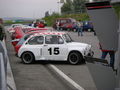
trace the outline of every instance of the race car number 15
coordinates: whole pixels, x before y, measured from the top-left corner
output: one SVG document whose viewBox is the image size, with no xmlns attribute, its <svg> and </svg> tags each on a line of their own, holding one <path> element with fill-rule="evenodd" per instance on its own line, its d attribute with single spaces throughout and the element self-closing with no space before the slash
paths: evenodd
<svg viewBox="0 0 120 90">
<path fill-rule="evenodd" d="M 52 51 L 52 48 L 49 48 L 48 50 L 50 55 L 54 54 L 57 55 L 60 53 L 60 52 L 58 47 L 55 47 L 55 49 L 54 47 Z"/>
</svg>

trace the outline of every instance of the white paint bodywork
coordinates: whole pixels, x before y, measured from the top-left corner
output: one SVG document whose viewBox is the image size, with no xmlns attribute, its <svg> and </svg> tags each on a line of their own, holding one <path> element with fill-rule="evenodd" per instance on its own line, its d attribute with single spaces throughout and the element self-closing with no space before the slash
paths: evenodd
<svg viewBox="0 0 120 90">
<path fill-rule="evenodd" d="M 85 43 L 75 42 L 68 42 L 70 43 L 65 42 L 65 41 L 64 39 L 64 44 L 45 44 L 45 41 L 43 44 L 39 45 L 32 45 L 26 44 L 28 40 L 32 37 L 34 37 L 34 35 L 32 36 L 27 40 L 26 41 L 21 47 L 18 52 L 18 57 L 21 57 L 22 54 L 27 51 L 32 52 L 35 57 L 35 60 L 54 60 L 58 61 L 56 60 L 62 61 L 66 61 L 70 52 L 73 51 L 77 51 L 81 53 L 83 57 L 87 55 L 91 52 L 91 45 Z M 58 48 L 59 48 L 58 51 L 59 49 L 59 54 L 57 55 L 54 54 L 50 55 L 48 49 L 51 48 L 54 53 L 55 50 L 53 49 Z M 61 37 L 63 36 L 61 35 L 60 35 Z M 44 37 L 46 36 L 45 34 Z"/>
</svg>

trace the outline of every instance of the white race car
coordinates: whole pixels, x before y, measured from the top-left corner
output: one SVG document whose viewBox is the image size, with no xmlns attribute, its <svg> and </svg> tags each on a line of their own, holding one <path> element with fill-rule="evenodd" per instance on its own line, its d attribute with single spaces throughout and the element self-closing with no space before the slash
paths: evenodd
<svg viewBox="0 0 120 90">
<path fill-rule="evenodd" d="M 91 45 L 84 43 L 77 42 L 73 42 L 71 38 L 67 33 L 63 32 L 40 32 L 42 33 L 37 33 L 33 35 L 30 36 L 24 43 L 20 48 L 18 52 L 18 57 L 20 57 L 22 59 L 23 63 L 28 64 L 32 63 L 37 60 L 44 60 L 61 61 L 67 61 L 72 64 L 78 64 L 84 61 L 84 56 L 91 55 L 92 55 L 91 46 Z"/>
</svg>

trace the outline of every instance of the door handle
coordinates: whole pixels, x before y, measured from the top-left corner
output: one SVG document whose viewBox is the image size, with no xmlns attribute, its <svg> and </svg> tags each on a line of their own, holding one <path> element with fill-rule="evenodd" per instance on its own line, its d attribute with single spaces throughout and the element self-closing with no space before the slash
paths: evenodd
<svg viewBox="0 0 120 90">
<path fill-rule="evenodd" d="M 44 46 L 49 46 L 45 44 Z"/>
</svg>

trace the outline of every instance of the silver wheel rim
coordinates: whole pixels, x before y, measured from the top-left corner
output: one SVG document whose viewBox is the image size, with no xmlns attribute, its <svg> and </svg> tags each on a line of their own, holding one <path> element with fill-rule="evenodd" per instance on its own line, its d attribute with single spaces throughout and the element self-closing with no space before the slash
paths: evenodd
<svg viewBox="0 0 120 90">
<path fill-rule="evenodd" d="M 72 53 L 71 55 L 70 53 L 69 60 L 71 64 L 77 64 L 79 60 L 79 58 L 77 54 L 76 53 Z"/>
</svg>

